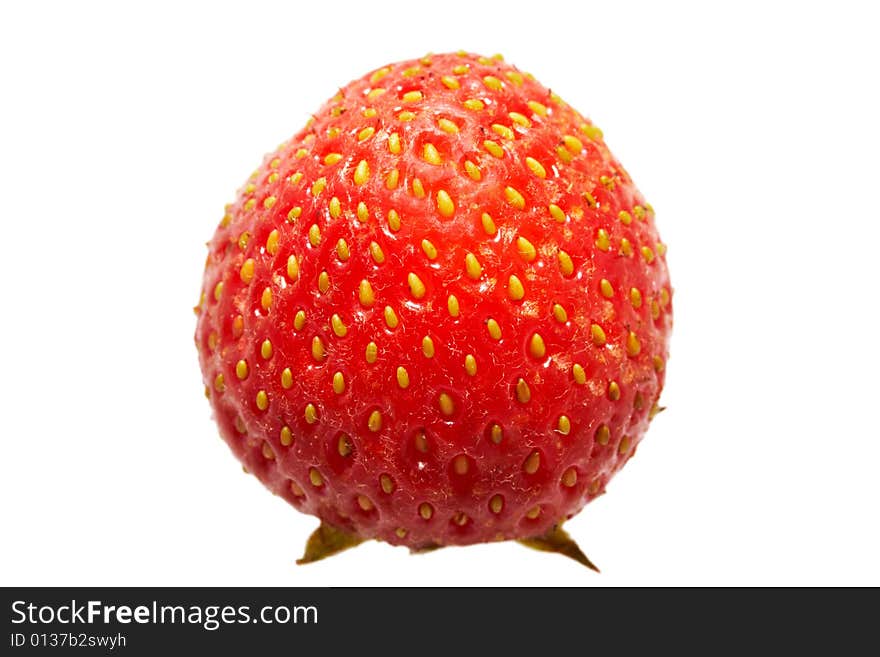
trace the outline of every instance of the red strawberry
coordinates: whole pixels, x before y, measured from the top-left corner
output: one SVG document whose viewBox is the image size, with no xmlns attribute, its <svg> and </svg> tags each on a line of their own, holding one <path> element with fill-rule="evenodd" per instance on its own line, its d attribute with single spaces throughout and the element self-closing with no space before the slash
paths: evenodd
<svg viewBox="0 0 880 657">
<path fill-rule="evenodd" d="M 662 388 L 672 312 L 664 245 L 659 240 L 652 211 L 606 146 L 600 130 L 531 77 L 500 61 L 458 52 L 389 65 L 349 84 L 320 109 L 302 131 L 265 158 L 227 210 L 209 246 L 196 338 L 207 391 L 224 439 L 251 473 L 301 511 L 317 515 L 324 523 L 306 560 L 368 537 L 417 548 L 507 539 L 566 543 L 558 525 L 596 497 L 634 452 L 653 414 Z"/>
</svg>

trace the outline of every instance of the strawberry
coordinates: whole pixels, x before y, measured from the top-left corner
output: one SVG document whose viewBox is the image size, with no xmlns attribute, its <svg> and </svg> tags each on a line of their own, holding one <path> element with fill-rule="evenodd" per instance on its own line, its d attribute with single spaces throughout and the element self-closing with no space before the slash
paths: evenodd
<svg viewBox="0 0 880 657">
<path fill-rule="evenodd" d="M 195 337 L 207 392 L 222 436 L 249 472 L 295 507 L 324 521 L 305 554 L 308 561 L 370 537 L 418 549 L 512 538 L 564 552 L 587 563 L 559 526 L 597 496 L 634 452 L 658 406 L 673 316 L 664 244 L 659 240 L 652 211 L 606 146 L 600 130 L 529 75 L 495 58 L 456 52 L 385 66 L 349 84 L 319 110 L 301 131 L 265 159 L 228 207 L 209 246 Z"/>
</svg>

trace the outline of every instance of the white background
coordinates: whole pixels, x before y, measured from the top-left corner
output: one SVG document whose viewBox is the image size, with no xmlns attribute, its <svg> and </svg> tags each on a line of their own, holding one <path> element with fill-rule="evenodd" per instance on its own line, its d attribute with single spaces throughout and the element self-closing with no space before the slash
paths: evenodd
<svg viewBox="0 0 880 657">
<path fill-rule="evenodd" d="M 731 3 L 727 6 L 609 2 L 371 2 L 278 3 L 4 3 L 0 13 L 0 166 L 2 314 L 0 502 L 0 584 L 219 585 L 572 585 L 880 584 L 878 373 L 877 341 L 880 240 L 877 19 L 863 3 Z M 374 542 L 310 567 L 293 565 L 316 519 L 301 515 L 246 476 L 216 434 L 202 387 L 192 336 L 205 248 L 226 203 L 266 151 L 290 136 L 341 84 L 387 62 L 460 48 L 504 57 L 543 82 L 602 127 L 611 148 L 655 207 L 676 290 L 675 323 L 664 413 L 657 419 L 635 458 L 601 497 L 567 526 L 604 572 L 598 576 L 567 560 L 505 543 L 418 555 Z"/>
</svg>

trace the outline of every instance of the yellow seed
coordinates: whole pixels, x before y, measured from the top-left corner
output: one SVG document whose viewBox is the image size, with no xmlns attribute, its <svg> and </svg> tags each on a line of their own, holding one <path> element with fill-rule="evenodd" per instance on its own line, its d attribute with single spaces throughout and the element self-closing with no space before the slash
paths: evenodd
<svg viewBox="0 0 880 657">
<path fill-rule="evenodd" d="M 223 392 L 225 389 L 225 379 L 224 374 L 220 373 L 215 377 L 214 384 L 214 388 L 219 392 Z"/>
<path fill-rule="evenodd" d="M 596 324 L 591 324 L 591 335 L 593 343 L 598 346 L 603 346 L 606 342 L 606 335 L 604 331 L 600 326 Z"/>
<path fill-rule="evenodd" d="M 483 213 L 481 217 L 481 222 L 483 229 L 486 234 L 491 236 L 496 233 L 496 226 L 491 216 L 487 213 Z"/>
<path fill-rule="evenodd" d="M 650 247 L 644 246 L 640 248 L 640 252 L 643 257 L 648 264 L 652 263 L 654 259 L 654 252 Z"/>
<path fill-rule="evenodd" d="M 338 153 L 330 153 L 324 157 L 324 164 L 329 166 L 338 163 L 344 157 Z"/>
<path fill-rule="evenodd" d="M 438 120 L 438 125 L 440 129 L 447 133 L 451 134 L 455 134 L 459 132 L 458 126 L 452 121 L 443 117 Z"/>
<path fill-rule="evenodd" d="M 416 299 L 421 299 L 425 296 L 426 290 L 425 285 L 417 275 L 411 272 L 407 275 L 407 281 L 409 286 L 411 295 Z"/>
<path fill-rule="evenodd" d="M 277 158 L 272 159 L 269 165 L 271 169 L 277 169 L 280 165 L 280 158 L 275 157 Z"/>
<path fill-rule="evenodd" d="M 476 257 L 472 253 L 468 252 L 465 258 L 465 268 L 468 276 L 475 280 L 481 276 L 482 272 L 482 268 Z"/>
<path fill-rule="evenodd" d="M 374 241 L 369 245 L 370 254 L 372 258 L 376 264 L 382 264 L 385 260 L 384 252 L 382 250 L 379 244 Z"/>
<path fill-rule="evenodd" d="M 571 430 L 571 426 L 570 419 L 565 415 L 561 415 L 558 420 L 557 426 L 557 430 L 563 435 L 568 435 Z"/>
<path fill-rule="evenodd" d="M 414 91 L 410 91 L 403 94 L 402 98 L 401 98 L 403 102 L 420 102 L 423 98 L 423 92 L 416 90 Z"/>
<path fill-rule="evenodd" d="M 523 470 L 528 474 L 535 474 L 540 467 L 540 453 L 536 450 L 531 452 L 523 464 Z"/>
<path fill-rule="evenodd" d="M 347 243 L 344 239 L 340 238 L 337 243 L 336 248 L 337 256 L 340 261 L 344 262 L 348 260 L 350 256 L 350 251 Z"/>
<path fill-rule="evenodd" d="M 394 491 L 395 487 L 393 479 L 387 474 L 382 474 L 380 477 L 380 485 L 384 493 L 390 494 Z"/>
<path fill-rule="evenodd" d="M 572 375 L 575 383 L 579 385 L 583 385 L 586 381 L 586 374 L 584 369 L 582 365 L 575 363 L 572 367 Z"/>
<path fill-rule="evenodd" d="M 526 516 L 529 519 L 533 520 L 539 517 L 541 513 L 541 506 L 534 506 L 527 511 Z"/>
<path fill-rule="evenodd" d="M 406 389 L 409 385 L 410 381 L 408 371 L 402 366 L 398 366 L 396 372 L 397 382 L 400 388 Z"/>
<path fill-rule="evenodd" d="M 514 301 L 518 301 L 523 299 L 525 292 L 523 285 L 519 278 L 515 275 L 511 275 L 509 278 L 508 287 L 508 293 L 510 298 Z"/>
<path fill-rule="evenodd" d="M 312 403 L 308 403 L 305 408 L 304 413 L 304 418 L 308 424 L 314 424 L 317 420 L 317 409 Z"/>
<path fill-rule="evenodd" d="M 336 336 L 341 338 L 347 336 L 347 328 L 343 321 L 339 315 L 334 313 L 331 317 L 331 325 L 333 331 Z"/>
<path fill-rule="evenodd" d="M 463 75 L 467 73 L 469 69 L 469 64 L 462 64 L 460 65 L 456 65 L 452 70 L 454 75 Z"/>
<path fill-rule="evenodd" d="M 332 218 L 336 219 L 340 216 L 342 211 L 340 202 L 338 198 L 334 196 L 329 202 L 328 207 L 330 214 Z"/>
<path fill-rule="evenodd" d="M 590 207 L 597 207 L 597 202 L 594 196 L 589 192 L 585 192 L 581 195 Z"/>
<path fill-rule="evenodd" d="M 442 76 L 441 79 L 442 84 L 448 88 L 454 90 L 460 89 L 460 84 L 454 77 L 448 76 Z"/>
<path fill-rule="evenodd" d="M 631 444 L 631 438 L 628 436 L 624 436 L 621 441 L 618 447 L 618 454 L 622 455 L 629 451 Z"/>
<path fill-rule="evenodd" d="M 368 100 L 374 100 L 385 93 L 386 93 L 386 89 L 382 88 L 373 88 L 367 95 Z"/>
<path fill-rule="evenodd" d="M 395 132 L 389 135 L 388 140 L 388 149 L 391 154 L 399 154 L 401 151 L 401 145 L 399 133 Z"/>
<path fill-rule="evenodd" d="M 608 444 L 610 440 L 611 435 L 610 430 L 608 426 L 603 424 L 598 427 L 595 433 L 595 441 L 599 444 L 604 446 Z"/>
<path fill-rule="evenodd" d="M 613 297 L 614 293 L 613 286 L 608 280 L 604 278 L 600 280 L 600 292 L 604 297 L 609 298 Z"/>
<path fill-rule="evenodd" d="M 623 224 L 628 225 L 632 222 L 632 217 L 629 212 L 625 210 L 621 210 L 618 215 L 618 218 Z"/>
<path fill-rule="evenodd" d="M 366 183 L 370 176 L 370 169 L 366 160 L 361 160 L 356 167 L 353 177 L 354 185 L 360 186 Z"/>
<path fill-rule="evenodd" d="M 634 287 L 630 289 L 630 299 L 631 305 L 635 308 L 641 307 L 642 303 L 642 297 L 641 292 L 636 288 Z"/>
<path fill-rule="evenodd" d="M 430 520 L 433 514 L 433 508 L 430 504 L 426 503 L 422 503 L 419 507 L 419 513 L 421 517 L 425 520 Z"/>
<path fill-rule="evenodd" d="M 268 312 L 270 310 L 273 300 L 273 294 L 271 288 L 268 287 L 263 290 L 261 297 L 261 305 L 264 310 Z"/>
<path fill-rule="evenodd" d="M 447 302 L 447 306 L 449 314 L 453 317 L 458 317 L 460 312 L 459 301 L 455 295 L 449 295 Z"/>
<path fill-rule="evenodd" d="M 526 157 L 526 164 L 530 171 L 535 175 L 540 178 L 546 178 L 546 171 L 543 165 L 532 157 Z"/>
<path fill-rule="evenodd" d="M 582 124 L 579 129 L 582 133 L 592 140 L 595 141 L 602 139 L 603 135 L 602 131 L 597 126 L 589 124 Z"/>
<path fill-rule="evenodd" d="M 263 205 L 265 209 L 271 209 L 278 199 L 274 196 L 269 196 L 263 200 Z"/>
<path fill-rule="evenodd" d="M 290 446 L 293 441 L 293 437 L 291 429 L 285 425 L 280 431 L 280 441 L 283 446 Z"/>
<path fill-rule="evenodd" d="M 540 116 L 547 116 L 548 111 L 546 106 L 536 101 L 528 101 L 527 105 L 532 111 L 534 113 Z"/>
<path fill-rule="evenodd" d="M 583 149 L 583 144 L 578 138 L 571 135 L 565 135 L 563 138 L 563 142 L 566 148 L 573 154 L 579 154 Z"/>
<path fill-rule="evenodd" d="M 479 181 L 482 179 L 482 175 L 481 171 L 478 166 L 469 160 L 466 160 L 464 164 L 465 171 L 471 179 L 475 181 Z"/>
<path fill-rule="evenodd" d="M 375 507 L 370 499 L 363 495 L 358 495 L 357 500 L 359 506 L 365 513 L 370 511 Z"/>
<path fill-rule="evenodd" d="M 372 306 L 375 302 L 375 296 L 371 284 L 365 278 L 359 283 L 358 295 L 359 301 L 363 306 L 368 307 Z"/>
<path fill-rule="evenodd" d="M 247 201 L 246 202 L 243 207 L 244 211 L 249 211 L 253 209 L 256 205 L 256 200 L 252 198 Z"/>
<path fill-rule="evenodd" d="M 380 80 L 386 76 L 391 72 L 391 67 L 384 67 L 377 70 L 371 75 L 369 80 L 371 84 L 376 84 Z"/>
<path fill-rule="evenodd" d="M 520 378 L 517 382 L 516 387 L 516 394 L 517 400 L 521 403 L 528 403 L 531 398 L 531 393 L 530 389 L 528 385 L 524 379 Z"/>
<path fill-rule="evenodd" d="M 302 212 L 302 207 L 296 206 L 289 211 L 287 217 L 290 222 L 294 222 L 298 219 Z"/>
<path fill-rule="evenodd" d="M 660 257 L 665 256 L 666 252 L 667 252 L 667 248 L 666 244 L 659 242 L 656 245 L 656 252 Z"/>
<path fill-rule="evenodd" d="M 326 271 L 322 271 L 319 275 L 318 280 L 318 289 L 321 294 L 326 294 L 330 287 L 329 275 Z"/>
<path fill-rule="evenodd" d="M 476 374 L 477 368 L 476 360 L 472 354 L 467 354 L 465 358 L 465 369 L 466 373 L 470 376 L 474 376 Z"/>
<path fill-rule="evenodd" d="M 244 321 L 243 316 L 239 314 L 233 320 L 232 325 L 232 329 L 233 337 L 237 339 L 243 334 L 244 326 Z"/>
<path fill-rule="evenodd" d="M 394 329 L 399 325 L 399 321 L 395 312 L 391 306 L 385 306 L 383 313 L 385 322 L 389 329 Z"/>
<path fill-rule="evenodd" d="M 617 401 L 620 397 L 621 391 L 618 383 L 614 381 L 611 381 L 608 386 L 608 396 L 611 401 Z"/>
<path fill-rule="evenodd" d="M 293 377 L 292 372 L 289 368 L 285 368 L 281 374 L 281 383 L 283 388 L 288 389 L 292 387 L 293 383 Z"/>
<path fill-rule="evenodd" d="M 250 233 L 246 231 L 239 236 L 237 244 L 242 251 L 247 247 L 250 239 Z"/>
<path fill-rule="evenodd" d="M 254 274 L 254 270 L 255 264 L 253 258 L 249 258 L 245 260 L 240 269 L 240 278 L 245 284 L 249 284 L 253 278 Z"/>
<path fill-rule="evenodd" d="M 215 285 L 213 293 L 214 299 L 217 301 L 219 301 L 221 297 L 224 285 L 225 284 L 221 281 Z"/>
<path fill-rule="evenodd" d="M 437 256 L 437 251 L 435 246 L 427 239 L 423 239 L 421 243 L 421 247 L 423 251 L 429 260 L 434 260 Z"/>
<path fill-rule="evenodd" d="M 639 340 L 637 336 L 634 332 L 630 331 L 627 337 L 626 345 L 626 349 L 628 356 L 633 357 L 638 356 L 641 350 L 641 345 Z"/>
<path fill-rule="evenodd" d="M 322 177 L 316 180 L 312 185 L 311 192 L 313 197 L 318 197 L 326 187 L 326 178 Z"/>
<path fill-rule="evenodd" d="M 443 415 L 447 416 L 451 416 L 454 412 L 454 403 L 451 397 L 446 393 L 440 393 L 438 400 L 438 404 L 441 411 Z"/>
<path fill-rule="evenodd" d="M 395 209 L 390 209 L 387 216 L 388 225 L 391 230 L 395 232 L 399 230 L 401 226 L 401 220 L 399 215 Z"/>
<path fill-rule="evenodd" d="M 495 495 L 490 499 L 489 506 L 491 511 L 495 514 L 499 514 L 503 509 L 504 501 L 501 495 Z"/>
<path fill-rule="evenodd" d="M 491 140 L 484 140 L 483 145 L 486 151 L 495 157 L 500 159 L 504 157 L 504 151 L 502 147 L 496 142 Z"/>
<path fill-rule="evenodd" d="M 323 478 L 319 471 L 313 467 L 309 471 L 309 475 L 310 483 L 315 487 L 321 487 L 323 484 Z"/>
<path fill-rule="evenodd" d="M 490 432 L 490 437 L 491 441 L 495 444 L 500 444 L 503 438 L 503 430 L 501 426 L 496 423 L 491 425 Z"/>
<path fill-rule="evenodd" d="M 437 208 L 441 215 L 445 217 L 451 217 L 455 211 L 455 206 L 450 196 L 446 191 L 441 189 L 437 193 L 436 198 Z"/>
<path fill-rule="evenodd" d="M 358 134 L 358 141 L 362 142 L 372 137 L 375 132 L 375 128 L 368 126 L 361 130 Z"/>
<path fill-rule="evenodd" d="M 497 91 L 503 89 L 503 83 L 497 78 L 493 76 L 488 75 L 483 77 L 483 82 L 486 87 L 490 89 Z"/>
<path fill-rule="evenodd" d="M 368 419 L 368 428 L 370 431 L 375 433 L 380 431 L 382 427 L 382 416 L 380 410 L 373 410 L 370 415 Z"/>
<path fill-rule="evenodd" d="M 503 138 L 503 139 L 512 140 L 514 139 L 515 135 L 511 128 L 502 124 L 496 124 L 491 124 L 491 129 L 497 134 Z"/>
<path fill-rule="evenodd" d="M 264 390 L 260 390 L 257 394 L 255 399 L 257 408 L 262 411 L 266 411 L 269 405 L 268 395 Z"/>
<path fill-rule="evenodd" d="M 319 336 L 314 336 L 312 341 L 311 350 L 312 356 L 315 361 L 319 362 L 323 361 L 326 356 L 325 348 L 323 342 Z"/>
<path fill-rule="evenodd" d="M 493 340 L 500 340 L 502 335 L 500 326 L 496 320 L 492 318 L 488 319 L 486 324 L 488 333 Z"/>
<path fill-rule="evenodd" d="M 670 300 L 670 294 L 668 290 L 664 287 L 665 288 L 661 288 L 660 295 L 660 305 L 665 308 L 668 304 Z"/>
<path fill-rule="evenodd" d="M 412 191 L 413 195 L 417 198 L 424 198 L 426 194 L 422 183 L 420 179 L 417 177 L 412 180 Z"/>
<path fill-rule="evenodd" d="M 550 214 L 554 220 L 560 223 L 564 223 L 566 218 L 564 211 L 556 204 L 551 204 L 548 209 Z"/>
<path fill-rule="evenodd" d="M 530 262 L 534 261 L 537 255 L 536 247 L 527 239 L 521 236 L 517 238 L 516 244 L 519 256 L 523 258 L 525 261 Z"/>
<path fill-rule="evenodd" d="M 633 214 L 639 221 L 644 221 L 646 217 L 646 213 L 645 208 L 639 205 L 635 205 L 633 209 Z"/>
<path fill-rule="evenodd" d="M 305 325 L 306 319 L 306 313 L 302 310 L 298 310 L 294 318 L 294 327 L 297 331 L 302 330 Z"/>
<path fill-rule="evenodd" d="M 353 447 L 349 436 L 345 433 L 341 433 L 338 438 L 337 443 L 337 450 L 340 456 L 344 457 L 348 457 L 353 451 Z"/>
<path fill-rule="evenodd" d="M 265 339 L 261 344 L 261 348 L 260 350 L 262 358 L 267 360 L 271 358 L 273 353 L 273 345 L 269 339 Z"/>
<path fill-rule="evenodd" d="M 565 147 L 561 145 L 557 147 L 556 152 L 557 156 L 563 163 L 567 164 L 572 161 L 572 157 L 569 151 Z"/>
<path fill-rule="evenodd" d="M 467 456 L 463 454 L 458 454 L 453 460 L 452 465 L 454 473 L 460 476 L 463 476 L 467 474 L 470 468 L 470 464 Z"/>
<path fill-rule="evenodd" d="M 435 350 L 433 340 L 429 336 L 425 336 L 422 341 L 422 347 L 423 355 L 427 358 L 431 358 L 435 355 Z"/>
<path fill-rule="evenodd" d="M 403 111 L 398 114 L 398 119 L 403 122 L 408 122 L 414 119 L 416 115 L 414 112 L 408 111 Z"/>
<path fill-rule="evenodd" d="M 528 118 L 521 114 L 516 112 L 510 112 L 508 115 L 511 120 L 518 125 L 528 128 L 532 125 Z"/>
<path fill-rule="evenodd" d="M 316 247 L 320 244 L 321 236 L 320 230 L 317 224 L 313 224 L 309 229 L 308 236 L 309 242 L 312 247 Z"/>
<path fill-rule="evenodd" d="M 277 229 L 273 229 L 267 237 L 266 244 L 266 251 L 271 255 L 276 255 L 279 249 L 279 233 Z"/>
<path fill-rule="evenodd" d="M 574 266 L 570 256 L 566 251 L 560 250 L 558 254 L 558 258 L 561 274 L 566 277 L 573 275 L 574 270 Z"/>
<path fill-rule="evenodd" d="M 630 241 L 626 238 L 622 238 L 620 242 L 620 254 L 626 256 L 631 256 L 633 252 L 632 247 Z"/>
<path fill-rule="evenodd" d="M 563 323 L 568 322 L 568 317 L 567 313 L 565 309 L 561 304 L 555 303 L 552 308 L 552 312 L 554 317 L 558 322 Z"/>
<path fill-rule="evenodd" d="M 438 151 L 434 145 L 430 143 L 426 143 L 423 148 L 423 159 L 430 164 L 435 165 L 440 165 L 443 161 Z"/>
<path fill-rule="evenodd" d="M 365 353 L 365 359 L 368 364 L 372 364 L 376 362 L 378 354 L 378 348 L 375 342 L 371 342 L 366 346 Z"/>
<path fill-rule="evenodd" d="M 342 394 L 345 389 L 345 382 L 343 374 L 338 371 L 333 374 L 332 381 L 332 385 L 333 391 L 337 394 Z"/>
<path fill-rule="evenodd" d="M 401 539 L 405 538 L 407 534 L 407 530 L 405 528 L 399 527 L 395 530 L 395 532 L 396 536 Z"/>
<path fill-rule="evenodd" d="M 531 355 L 535 358 L 539 359 L 544 358 L 546 351 L 545 343 L 542 336 L 538 333 L 534 333 L 531 338 L 529 344 L 529 350 Z"/>
<path fill-rule="evenodd" d="M 524 78 L 519 72 L 515 71 L 507 71 L 505 74 L 506 77 L 517 86 L 521 86 L 524 82 Z"/>
<path fill-rule="evenodd" d="M 597 232 L 597 236 L 595 242 L 596 247 L 602 251 L 608 252 L 610 245 L 610 238 L 606 230 L 600 228 Z"/>
<path fill-rule="evenodd" d="M 236 375 L 239 380 L 243 380 L 247 378 L 249 373 L 248 363 L 244 360 L 239 360 L 236 364 Z"/>
</svg>

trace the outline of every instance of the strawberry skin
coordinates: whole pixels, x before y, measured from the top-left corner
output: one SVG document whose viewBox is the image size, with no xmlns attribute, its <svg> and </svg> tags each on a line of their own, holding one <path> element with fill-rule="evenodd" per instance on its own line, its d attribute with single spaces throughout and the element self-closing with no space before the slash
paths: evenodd
<svg viewBox="0 0 880 657">
<path fill-rule="evenodd" d="M 600 130 L 530 76 L 501 61 L 458 52 L 385 66 L 349 84 L 316 113 L 303 130 L 264 159 L 227 210 L 209 246 L 195 337 L 206 388 L 222 437 L 249 471 L 295 507 L 353 535 L 416 548 L 541 536 L 596 497 L 634 452 L 658 406 L 672 322 L 671 292 L 663 245 L 655 228 L 654 213 L 606 146 Z"/>
</svg>

